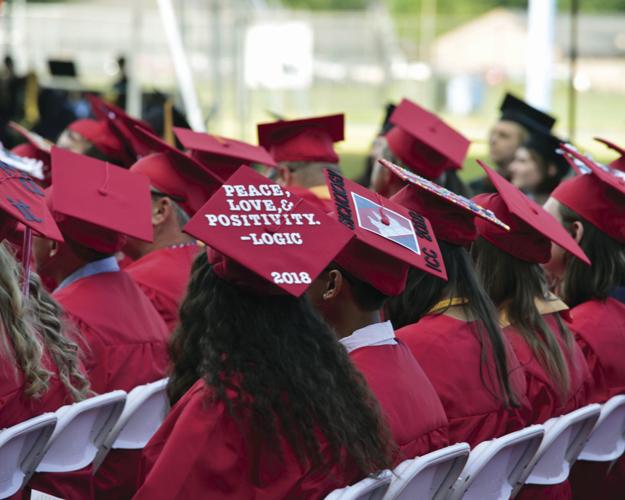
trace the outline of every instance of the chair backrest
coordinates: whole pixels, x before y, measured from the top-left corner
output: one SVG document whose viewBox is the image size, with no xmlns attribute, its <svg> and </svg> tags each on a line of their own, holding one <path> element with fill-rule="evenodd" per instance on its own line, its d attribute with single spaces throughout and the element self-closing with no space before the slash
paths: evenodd
<svg viewBox="0 0 625 500">
<path fill-rule="evenodd" d="M 126 396 L 124 391 L 119 390 L 90 398 L 75 404 L 62 407 L 56 413 L 58 420 L 57 425 L 41 461 L 35 470 L 39 472 L 66 472 L 82 469 L 92 462 L 101 443 L 121 414 Z"/>
<path fill-rule="evenodd" d="M 579 460 L 606 462 L 610 462 L 620 457 L 625 451 L 625 395 L 617 395 L 608 400 L 602 407 L 599 418 L 586 444 L 578 457 Z"/>
<path fill-rule="evenodd" d="M 45 447 L 52 434 L 57 421 L 55 413 L 47 413 L 15 425 L 0 432 L 0 498 L 6 498 L 11 496 L 23 486 L 26 477 L 36 467 L 42 456 Z"/>
<path fill-rule="evenodd" d="M 168 378 L 151 383 L 139 386 L 128 393 L 122 414 L 102 443 L 95 458 L 93 466 L 94 474 L 111 449 L 142 449 L 152 437 L 165 418 L 170 406 L 166 391 Z"/>
<path fill-rule="evenodd" d="M 381 500 L 384 496 L 390 485 L 392 474 L 388 471 L 383 471 L 375 477 L 368 477 L 350 486 L 335 490 L 325 497 L 325 500 Z"/>
<path fill-rule="evenodd" d="M 461 498 L 465 500 L 508 500 L 515 485 L 539 447 L 544 433 L 543 427 L 539 425 L 534 425 L 492 440 L 481 443 L 472 450 L 466 465 L 450 492 L 448 500 L 457 500 Z"/>
<path fill-rule="evenodd" d="M 444 499 L 466 464 L 471 447 L 465 443 L 459 443 L 401 463 L 394 470 L 390 486 L 383 500 Z"/>
<path fill-rule="evenodd" d="M 519 490 L 524 484 L 552 485 L 561 483 L 567 479 L 571 468 L 585 444 L 599 416 L 601 406 L 597 404 L 591 404 L 563 416 L 551 419 L 544 424 L 545 430 L 545 436 L 536 454 L 527 468 L 525 480 L 521 480 L 515 489 Z"/>
</svg>

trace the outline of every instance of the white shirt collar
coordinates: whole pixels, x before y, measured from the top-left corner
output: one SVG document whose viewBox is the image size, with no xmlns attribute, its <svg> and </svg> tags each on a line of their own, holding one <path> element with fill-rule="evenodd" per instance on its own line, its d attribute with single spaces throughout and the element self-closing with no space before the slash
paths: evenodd
<svg viewBox="0 0 625 500">
<path fill-rule="evenodd" d="M 397 344 L 394 331 L 390 321 L 376 323 L 357 330 L 350 335 L 338 340 L 347 349 L 348 353 L 362 347 L 372 346 L 391 345 Z"/>
</svg>

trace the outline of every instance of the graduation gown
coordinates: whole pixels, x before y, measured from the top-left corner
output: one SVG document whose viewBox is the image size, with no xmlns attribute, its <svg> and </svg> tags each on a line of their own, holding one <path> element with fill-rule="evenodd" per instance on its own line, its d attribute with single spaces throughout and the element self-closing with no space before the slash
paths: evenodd
<svg viewBox="0 0 625 500">
<path fill-rule="evenodd" d="M 242 500 L 309 499 L 319 499 L 335 489 L 352 483 L 361 478 L 355 467 L 347 459 L 342 466 L 334 464 L 329 471 L 320 472 L 301 465 L 285 440 L 281 439 L 282 458 L 262 450 L 253 462 L 250 456 L 250 443 L 246 438 L 249 419 L 245 413 L 238 424 L 222 403 L 211 403 L 207 401 L 208 392 L 204 383 L 201 379 L 175 404 L 165 421 L 143 451 L 141 466 L 141 485 L 134 499 L 139 500 L 185 500 L 194 498 Z M 319 435 L 321 451 L 330 462 L 327 445 Z"/>
<path fill-rule="evenodd" d="M 133 279 L 149 299 L 165 322 L 170 332 L 177 326 L 179 307 L 185 294 L 190 277 L 192 264 L 201 247 L 194 244 L 169 247 L 155 250 L 128 265 L 125 270 Z"/>
<path fill-rule="evenodd" d="M 520 402 L 520 408 L 510 408 L 505 406 L 496 383 L 494 361 L 490 358 L 482 365 L 480 343 L 470 323 L 443 314 L 425 316 L 417 323 L 405 326 L 396 332 L 397 337 L 406 344 L 432 383 L 441 400 L 449 422 L 449 443 L 468 442 L 472 448 L 479 443 L 520 429 L 526 426 L 523 416 L 530 410 L 526 395 L 526 385 L 524 372 L 511 349 L 508 354 L 508 361 L 510 384 Z"/>
<path fill-rule="evenodd" d="M 350 352 L 350 358 L 365 378 L 371 390 L 378 400 L 389 425 L 395 441 L 399 448 L 396 465 L 407 459 L 423 455 L 448 445 L 448 423 L 442 404 L 431 383 L 404 343 L 392 345 L 366 346 Z"/>
<path fill-rule="evenodd" d="M 168 329 L 150 302 L 130 277 L 124 271 L 102 273 L 82 278 L 57 291 L 53 295 L 63 308 L 67 320 L 74 324 L 80 334 L 79 343 L 84 354 L 84 363 L 93 391 L 99 394 L 119 389 L 129 391 L 136 386 L 157 380 L 166 376 Z M 129 498 L 136 480 L 136 472 L 140 453 L 134 450 L 113 450 L 102 465 L 92 485 L 90 468 L 68 474 L 36 474 L 28 485 L 59 497 L 87 499 L 92 496 L 91 488 L 95 487 L 99 498 Z"/>
<path fill-rule="evenodd" d="M 577 341 L 583 351 L 593 378 L 595 390 L 591 396 L 591 402 L 602 403 L 616 395 L 625 393 L 625 304 L 613 298 L 609 298 L 605 301 L 591 300 L 574 307 L 571 311 L 571 328 L 575 331 Z M 607 500 L 625 499 L 625 458 L 621 457 L 610 470 L 610 463 L 603 463 L 579 461 L 574 465 L 570 478 L 575 499 L 599 498 Z"/>
</svg>

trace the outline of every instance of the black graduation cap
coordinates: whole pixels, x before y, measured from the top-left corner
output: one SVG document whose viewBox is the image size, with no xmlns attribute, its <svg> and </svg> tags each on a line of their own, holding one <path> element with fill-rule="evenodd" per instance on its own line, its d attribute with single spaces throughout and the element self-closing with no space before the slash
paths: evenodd
<svg viewBox="0 0 625 500">
<path fill-rule="evenodd" d="M 500 107 L 501 115 L 500 120 L 512 121 L 520 124 L 526 128 L 531 132 L 547 132 L 551 130 L 556 122 L 556 118 L 533 107 L 521 99 L 507 92 Z"/>
<path fill-rule="evenodd" d="M 385 109 L 385 114 L 384 119 L 382 125 L 380 129 L 379 135 L 385 135 L 394 125 L 390 122 L 390 118 L 396 108 L 396 104 L 392 103 L 387 103 Z"/>
<path fill-rule="evenodd" d="M 569 165 L 564 156 L 560 151 L 561 144 L 565 141 L 549 133 L 534 131 L 524 145 L 527 148 L 537 152 L 544 159 L 547 164 L 552 163 L 556 166 L 559 172 L 563 175 L 567 173 L 569 169 Z"/>
</svg>

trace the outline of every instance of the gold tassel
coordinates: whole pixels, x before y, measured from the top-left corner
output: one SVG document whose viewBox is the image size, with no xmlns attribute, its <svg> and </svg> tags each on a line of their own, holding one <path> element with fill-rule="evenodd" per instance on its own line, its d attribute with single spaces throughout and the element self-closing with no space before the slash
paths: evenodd
<svg viewBox="0 0 625 500">
<path fill-rule="evenodd" d="M 168 97 L 163 104 L 163 140 L 170 145 L 175 147 L 175 140 L 173 130 L 173 99 Z"/>
<path fill-rule="evenodd" d="M 31 71 L 26 75 L 24 105 L 24 121 L 28 124 L 29 128 L 35 125 L 39 120 L 38 97 L 39 89 L 37 75 Z"/>
</svg>

